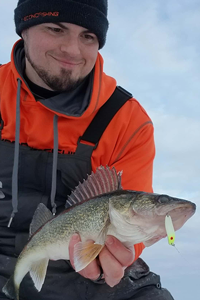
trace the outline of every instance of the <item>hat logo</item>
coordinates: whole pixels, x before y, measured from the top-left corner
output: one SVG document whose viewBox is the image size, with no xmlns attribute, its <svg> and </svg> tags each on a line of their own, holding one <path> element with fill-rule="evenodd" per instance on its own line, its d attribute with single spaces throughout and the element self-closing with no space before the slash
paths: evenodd
<svg viewBox="0 0 200 300">
<path fill-rule="evenodd" d="M 59 16 L 59 12 L 39 12 L 37 13 L 28 15 L 22 18 L 24 19 L 21 20 L 26 21 L 37 18 L 42 17 L 50 16 L 57 17 Z"/>
</svg>

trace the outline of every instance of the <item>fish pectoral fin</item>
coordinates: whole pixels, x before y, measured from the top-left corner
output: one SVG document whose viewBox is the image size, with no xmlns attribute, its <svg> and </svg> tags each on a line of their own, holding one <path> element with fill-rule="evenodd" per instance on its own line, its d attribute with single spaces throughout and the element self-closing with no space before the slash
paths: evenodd
<svg viewBox="0 0 200 300">
<path fill-rule="evenodd" d="M 32 279 L 37 290 L 40 292 L 44 282 L 46 274 L 48 263 L 49 261 L 50 260 L 45 258 L 45 259 L 40 260 L 33 264 L 31 267 L 30 271 L 30 275 Z"/>
<path fill-rule="evenodd" d="M 96 258 L 101 251 L 103 249 L 104 245 L 96 244 L 92 241 L 88 241 L 86 242 L 80 242 L 75 245 L 74 250 L 74 264 L 76 272 L 78 272 L 85 268 L 86 266 Z"/>
</svg>

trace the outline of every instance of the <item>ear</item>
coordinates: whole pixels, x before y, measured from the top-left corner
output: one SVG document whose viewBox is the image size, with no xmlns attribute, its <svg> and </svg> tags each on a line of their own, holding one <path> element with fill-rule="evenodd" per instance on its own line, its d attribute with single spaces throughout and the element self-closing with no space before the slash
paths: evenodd
<svg viewBox="0 0 200 300">
<path fill-rule="evenodd" d="M 25 40 L 28 34 L 28 29 L 26 29 L 22 31 L 21 36 L 23 40 Z"/>
</svg>

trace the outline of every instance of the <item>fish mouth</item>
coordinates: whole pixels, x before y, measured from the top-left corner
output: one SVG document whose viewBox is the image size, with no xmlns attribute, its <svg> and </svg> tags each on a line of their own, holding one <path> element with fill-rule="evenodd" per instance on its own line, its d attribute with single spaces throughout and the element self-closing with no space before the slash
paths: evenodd
<svg viewBox="0 0 200 300">
<path fill-rule="evenodd" d="M 195 213 L 196 209 L 196 205 L 192 203 L 187 203 L 189 204 L 183 204 L 179 206 L 168 211 L 165 215 L 169 215 L 171 217 L 174 227 L 175 231 L 181 228 L 190 217 Z"/>
<path fill-rule="evenodd" d="M 157 207 L 153 214 L 154 215 L 147 215 L 142 217 L 140 222 L 138 226 L 141 228 L 141 232 L 143 232 L 144 243 L 147 247 L 157 242 L 163 238 L 167 237 L 167 234 L 165 224 L 165 220 L 166 216 L 170 216 L 175 231 L 179 230 L 186 222 L 195 212 L 196 208 L 196 205 L 192 203 L 187 201 L 185 202 L 179 201 L 179 204 L 176 203 Z M 144 222 L 146 221 L 145 225 L 144 226 Z M 139 214 L 138 217 L 139 219 Z"/>
<path fill-rule="evenodd" d="M 164 195 L 164 200 L 167 196 L 168 197 L 169 201 L 168 202 L 170 203 L 164 203 L 163 200 L 163 195 L 161 195 L 158 200 L 159 205 L 157 205 L 155 213 L 158 215 L 177 214 L 184 214 L 184 213 L 190 216 L 190 217 L 195 213 L 196 209 L 196 205 L 190 201 L 174 198 Z M 161 197 L 161 201 L 160 199 Z"/>
</svg>

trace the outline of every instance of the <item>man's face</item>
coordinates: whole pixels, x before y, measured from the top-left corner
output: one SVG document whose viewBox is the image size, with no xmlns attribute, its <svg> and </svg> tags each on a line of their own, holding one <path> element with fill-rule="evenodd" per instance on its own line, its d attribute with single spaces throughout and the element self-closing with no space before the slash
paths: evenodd
<svg viewBox="0 0 200 300">
<path fill-rule="evenodd" d="M 76 87 L 92 70 L 95 64 L 98 52 L 99 44 L 97 36 L 84 28 L 73 24 L 63 22 L 61 23 L 46 23 L 31 27 L 23 32 L 22 36 L 24 40 L 26 61 L 26 74 L 31 81 L 40 86 L 50 90 L 61 91 L 67 91 Z"/>
</svg>

